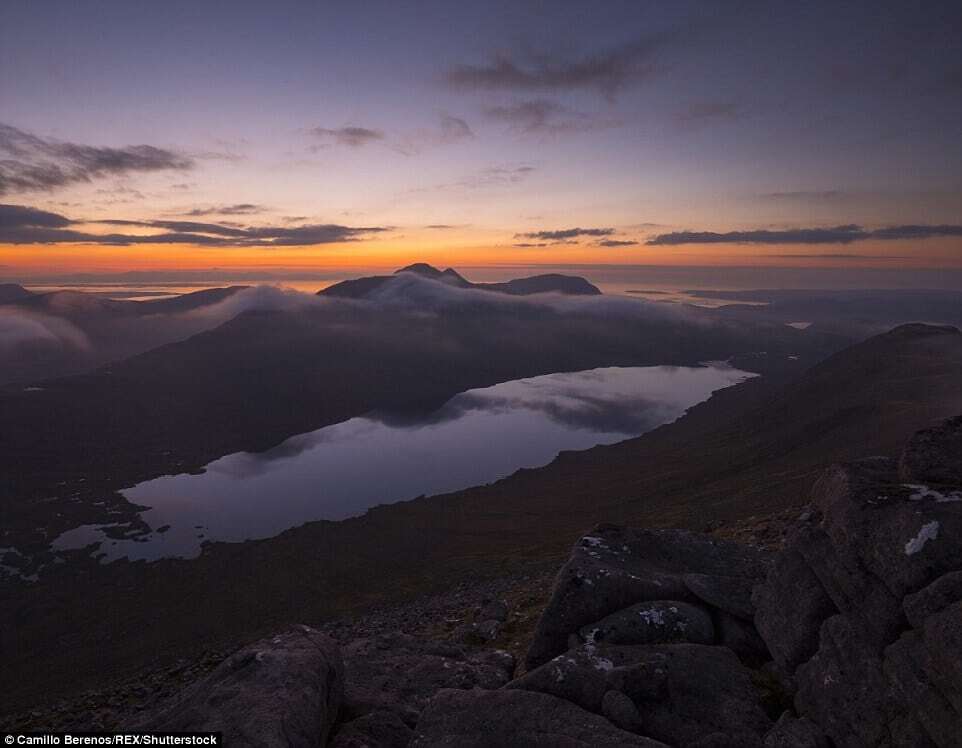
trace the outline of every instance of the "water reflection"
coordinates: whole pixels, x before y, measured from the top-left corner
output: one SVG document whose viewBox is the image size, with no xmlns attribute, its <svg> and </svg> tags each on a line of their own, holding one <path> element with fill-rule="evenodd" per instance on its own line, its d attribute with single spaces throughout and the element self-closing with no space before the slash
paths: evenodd
<svg viewBox="0 0 962 748">
<path fill-rule="evenodd" d="M 140 539 L 107 540 L 97 527 L 79 527 L 55 540 L 55 548 L 64 549 L 101 541 L 104 561 L 122 557 L 152 559 L 167 556 L 195 557 L 206 539 L 233 541 L 269 537 L 308 521 L 352 517 L 375 505 L 408 499 L 419 495 L 444 493 L 490 482 L 523 468 L 546 464 L 562 450 L 578 450 L 639 435 L 673 419 L 717 390 L 753 375 L 721 364 L 698 367 L 608 368 L 518 380 L 459 394 L 434 413 L 418 418 L 384 413 L 367 415 L 291 438 L 263 453 L 232 453 L 209 464 L 203 474 L 164 476 L 123 491 L 131 502 L 152 507 L 141 515 L 152 528 L 170 527 Z"/>
</svg>

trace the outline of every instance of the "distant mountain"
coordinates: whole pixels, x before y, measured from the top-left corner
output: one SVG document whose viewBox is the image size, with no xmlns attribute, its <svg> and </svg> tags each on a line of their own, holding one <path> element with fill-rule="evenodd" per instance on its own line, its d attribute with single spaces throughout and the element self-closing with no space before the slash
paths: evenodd
<svg viewBox="0 0 962 748">
<path fill-rule="evenodd" d="M 426 263 L 416 263 L 399 269 L 392 275 L 364 277 L 340 282 L 320 291 L 318 295 L 342 298 L 363 299 L 382 289 L 396 279 L 398 275 L 408 273 L 439 282 L 452 287 L 489 291 L 505 294 L 522 296 L 543 293 L 555 293 L 567 295 L 599 295 L 603 292 L 584 278 L 559 274 L 546 274 L 516 279 L 499 283 L 471 283 L 450 267 L 442 271 Z"/>
<path fill-rule="evenodd" d="M 22 300 L 33 295 L 31 292 L 19 285 L 10 283 L 12 284 L 0 284 L 0 304 L 6 304 Z"/>
<path fill-rule="evenodd" d="M 602 293 L 598 288 L 582 277 L 559 274 L 544 274 L 535 276 L 516 279 L 500 283 L 472 284 L 474 288 L 516 295 L 526 295 L 542 293 L 559 293 L 569 295 L 598 295 Z"/>
<path fill-rule="evenodd" d="M 212 308 L 247 287 L 241 286 L 207 289 L 170 298 L 141 301 L 111 299 L 96 294 L 67 290 L 39 294 L 26 291 L 19 286 L 5 285 L 0 287 L 3 326 L 16 335 L 0 336 L 0 385 L 12 382 L 27 382 L 84 372 L 106 363 L 131 356 L 161 345 L 183 339 L 224 321 L 223 317 L 205 315 L 203 310 Z"/>
<path fill-rule="evenodd" d="M 884 332 L 901 323 L 916 322 L 962 326 L 962 291 L 901 289 L 809 290 L 779 289 L 775 290 L 712 291 L 689 291 L 692 296 L 727 300 L 732 303 L 720 310 L 720 314 L 741 319 L 764 317 L 789 323 L 804 322 L 819 330 L 835 332 L 861 339 Z"/>
</svg>

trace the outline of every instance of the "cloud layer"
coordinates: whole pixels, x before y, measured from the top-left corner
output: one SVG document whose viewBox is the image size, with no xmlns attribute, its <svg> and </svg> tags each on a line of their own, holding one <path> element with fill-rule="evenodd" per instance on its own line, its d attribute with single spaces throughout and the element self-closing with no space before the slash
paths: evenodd
<svg viewBox="0 0 962 748">
<path fill-rule="evenodd" d="M 962 236 L 962 225 L 901 225 L 869 230 L 855 224 L 824 228 L 801 228 L 782 230 L 761 229 L 729 232 L 687 231 L 659 234 L 649 239 L 646 244 L 652 246 L 672 246 L 688 244 L 712 244 L 735 243 L 762 244 L 846 244 L 869 239 L 892 240 L 918 240 L 939 237 Z"/>
<path fill-rule="evenodd" d="M 112 219 L 93 222 L 104 225 L 155 229 L 161 232 L 148 234 L 120 233 L 97 234 L 68 227 L 89 222 L 72 220 L 62 215 L 19 205 L 0 205 L 0 243 L 19 244 L 82 243 L 118 245 L 153 244 L 186 244 L 216 247 L 257 247 L 302 246 L 357 241 L 373 234 L 389 231 L 386 227 L 352 227 L 336 224 L 311 224 L 296 226 L 239 226 L 189 221 L 149 220 L 144 221 Z"/>
<path fill-rule="evenodd" d="M 586 228 L 577 227 L 573 228 L 558 230 L 545 230 L 532 232 L 518 233 L 514 238 L 530 239 L 546 241 L 562 241 L 585 236 L 590 237 L 602 237 L 614 234 L 614 228 Z"/>
<path fill-rule="evenodd" d="M 483 64 L 461 64 L 449 70 L 446 77 L 450 86 L 464 90 L 549 91 L 562 91 L 582 89 L 595 90 L 610 97 L 630 84 L 647 76 L 653 71 L 655 54 L 667 39 L 663 34 L 641 38 L 630 43 L 608 48 L 577 57 L 568 57 L 557 54 L 530 54 L 523 57 L 499 53 Z"/>
<path fill-rule="evenodd" d="M 338 145 L 356 148 L 384 140 L 386 136 L 381 130 L 357 126 L 347 126 L 333 129 L 320 127 L 316 127 L 311 130 L 311 134 L 328 142 Z"/>
<path fill-rule="evenodd" d="M 148 145 L 133 145 L 120 148 L 98 147 L 42 138 L 11 126 L 0 123 L 0 195 L 30 191 L 48 192 L 77 183 L 90 182 L 98 178 L 168 170 L 187 170 L 194 166 L 193 160 L 182 154 Z"/>
</svg>

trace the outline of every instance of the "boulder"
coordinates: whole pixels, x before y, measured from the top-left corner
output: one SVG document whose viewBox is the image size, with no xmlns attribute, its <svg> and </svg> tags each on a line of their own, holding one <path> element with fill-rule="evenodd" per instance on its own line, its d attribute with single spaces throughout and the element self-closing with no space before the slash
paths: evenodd
<svg viewBox="0 0 962 748">
<path fill-rule="evenodd" d="M 790 672 L 811 657 L 818 648 L 820 626 L 825 619 L 838 612 L 818 578 L 807 564 L 803 555 L 796 547 L 790 547 L 776 557 L 766 583 L 756 587 L 753 598 L 756 609 L 755 625 L 773 657 L 780 667 Z"/>
<path fill-rule="evenodd" d="M 586 644 L 580 648 L 559 656 L 509 684 L 507 688 L 543 692 L 571 701 L 590 711 L 602 712 L 606 694 L 613 690 L 625 694 L 637 708 L 644 734 L 673 745 L 688 745 L 718 733 L 743 746 L 761 745 L 761 739 L 771 725 L 760 704 L 760 695 L 752 685 L 750 673 L 730 650 L 722 647 L 691 644 L 632 646 Z"/>
<path fill-rule="evenodd" d="M 709 644 L 714 640 L 714 629 L 710 615 L 700 607 L 679 601 L 653 601 L 635 604 L 582 628 L 579 633 L 582 640 L 594 643 L 605 642 L 611 644 L 655 644 L 675 642 L 685 642 Z"/>
<path fill-rule="evenodd" d="M 724 611 L 717 611 L 715 617 L 716 643 L 733 651 L 742 661 L 758 664 L 763 663 L 769 659 L 770 655 L 766 646 L 752 623 L 732 615 Z"/>
<path fill-rule="evenodd" d="M 835 746 L 954 746 L 962 732 L 962 538 L 962 490 L 957 473 L 962 419 L 956 418 L 914 436 L 898 462 L 877 457 L 829 468 L 815 484 L 812 499 L 816 510 L 808 523 L 801 523 L 790 533 L 787 548 L 777 557 L 767 578 L 754 592 L 756 626 L 780 668 L 797 688 L 794 706 L 799 715 L 813 721 Z"/>
<path fill-rule="evenodd" d="M 899 474 L 902 482 L 917 484 L 947 484 L 957 488 L 962 486 L 962 415 L 946 420 L 931 428 L 919 431 L 911 438 L 902 453 L 899 463 Z"/>
<path fill-rule="evenodd" d="M 601 713 L 616 726 L 627 731 L 639 734 L 642 733 L 642 721 L 637 708 L 629 697 L 619 690 L 608 690 L 602 698 Z"/>
<path fill-rule="evenodd" d="M 939 612 L 954 603 L 962 599 L 962 571 L 947 573 L 917 592 L 906 596 L 903 600 L 903 608 L 907 618 L 913 627 L 921 628 L 928 617 Z"/>
<path fill-rule="evenodd" d="M 441 690 L 429 703 L 419 719 L 411 748 L 489 748 L 494 745 L 515 748 L 602 748 L 606 746 L 632 748 L 667 748 L 662 743 L 619 729 L 602 717 L 584 710 L 569 702 L 546 694 L 520 690 Z"/>
<path fill-rule="evenodd" d="M 509 611 L 507 604 L 501 600 L 493 600 L 483 606 L 478 615 L 478 620 L 493 620 L 504 623 L 507 620 Z"/>
<path fill-rule="evenodd" d="M 752 600 L 752 591 L 757 579 L 753 577 L 744 577 L 714 574 L 702 574 L 690 573 L 682 575 L 683 581 L 690 592 L 700 600 L 731 615 L 748 620 L 753 620 L 755 610 Z"/>
<path fill-rule="evenodd" d="M 937 666 L 918 633 L 911 631 L 902 635 L 899 640 L 887 648 L 883 662 L 883 672 L 891 685 L 894 699 L 899 702 L 904 710 L 913 712 L 927 735 L 937 746 L 951 746 L 959 735 L 960 713 L 958 709 L 940 688 Z M 948 684 L 950 691 L 957 702 L 958 692 Z"/>
<path fill-rule="evenodd" d="M 785 711 L 772 729 L 765 737 L 764 744 L 765 748 L 831 748 L 831 744 L 815 723 L 806 718 L 797 718 L 789 711 Z"/>
<path fill-rule="evenodd" d="M 343 647 L 345 672 L 344 709 L 346 720 L 353 720 L 373 711 L 388 711 L 396 713 L 406 723 L 413 726 L 427 701 L 440 689 L 498 688 L 508 682 L 514 671 L 514 657 L 505 652 L 491 652 L 472 654 L 460 647 L 442 642 L 423 641 L 404 634 L 387 634 L 375 637 L 356 640 Z"/>
<path fill-rule="evenodd" d="M 896 597 L 847 547 L 835 545 L 823 529 L 807 524 L 801 526 L 790 535 L 791 546 L 800 552 L 837 610 L 851 618 L 874 645 L 880 647 L 893 640 L 905 623 L 900 598 Z"/>
<path fill-rule="evenodd" d="M 338 648 L 332 640 L 307 626 L 296 626 L 271 638 L 259 641 L 240 650 L 223 662 L 204 678 L 187 688 L 138 726 L 137 730 L 187 732 L 223 731 L 225 743 L 234 746 L 309 746 L 324 745 L 338 714 L 343 692 L 344 669 Z"/>
<path fill-rule="evenodd" d="M 943 574 L 962 569 L 962 544 L 954 540 L 962 536 L 962 501 L 943 501 L 944 494 L 928 495 L 898 483 L 898 475 L 893 461 L 870 459 L 833 467 L 825 471 L 813 489 L 813 500 L 823 514 L 821 526 L 836 548 L 842 549 L 885 586 L 897 600 L 917 591 Z"/>
<path fill-rule="evenodd" d="M 414 733 L 412 729 L 404 723 L 396 713 L 388 711 L 374 711 L 339 727 L 334 738 L 329 744 L 330 748 L 407 748 Z"/>
<path fill-rule="evenodd" d="M 541 618 L 526 657 L 527 667 L 535 668 L 566 650 L 569 636 L 585 626 L 639 602 L 662 600 L 696 603 L 701 599 L 690 590 L 684 579 L 685 574 L 712 574 L 724 569 L 725 576 L 745 578 L 754 582 L 763 579 L 769 554 L 763 551 L 703 534 L 680 530 L 647 530 L 601 525 L 576 543 L 569 559 L 560 571 L 550 600 Z"/>
<path fill-rule="evenodd" d="M 798 689 L 795 699 L 796 711 L 816 722 L 836 746 L 928 746 L 932 745 L 917 719 L 896 700 L 883 671 L 882 660 L 846 616 L 836 615 L 827 620 L 822 626 L 819 649 L 810 661 L 799 667 L 796 673 Z"/>
</svg>

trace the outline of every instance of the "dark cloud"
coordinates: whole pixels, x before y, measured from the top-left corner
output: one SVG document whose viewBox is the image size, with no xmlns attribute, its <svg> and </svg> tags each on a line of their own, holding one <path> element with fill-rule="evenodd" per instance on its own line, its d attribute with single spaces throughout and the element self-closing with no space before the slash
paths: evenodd
<svg viewBox="0 0 962 748">
<path fill-rule="evenodd" d="M 551 243 L 543 242 L 537 242 L 533 243 L 529 242 L 514 243 L 512 246 L 518 248 L 531 248 L 551 246 L 553 245 Z"/>
<path fill-rule="evenodd" d="M 554 101 L 543 99 L 536 99 L 516 102 L 508 105 L 491 106 L 484 110 L 485 117 L 506 124 L 511 131 L 527 135 L 553 135 L 589 131 L 617 125 L 614 120 L 606 120 L 573 110 Z"/>
<path fill-rule="evenodd" d="M 137 145 L 118 148 L 91 146 L 42 138 L 8 125 L 0 124 L 0 194 L 29 191 L 50 191 L 77 183 L 89 182 L 98 178 L 167 170 L 187 170 L 195 164 L 191 158 L 168 150 L 148 145 Z"/>
<path fill-rule="evenodd" d="M 60 228 L 67 226 L 72 222 L 62 215 L 26 206 L 4 204 L 0 204 L 0 230 L 25 227 Z"/>
<path fill-rule="evenodd" d="M 936 237 L 943 237 L 962 236 L 962 225 L 901 225 L 875 230 L 872 234 L 873 238 L 894 240 L 909 239 L 924 239 Z"/>
<path fill-rule="evenodd" d="M 858 225 L 846 225 L 829 228 L 814 228 L 779 230 L 756 230 L 727 232 L 721 233 L 684 231 L 657 235 L 649 239 L 645 244 L 652 245 L 669 245 L 723 243 L 796 244 L 847 244 L 867 237 L 866 232 Z"/>
<path fill-rule="evenodd" d="M 120 219 L 107 219 L 95 221 L 95 223 L 114 226 L 132 226 L 163 229 L 180 232 L 201 233 L 206 233 L 225 236 L 241 236 L 245 233 L 239 228 L 216 224 L 186 221 L 178 221 L 156 220 L 144 221 Z"/>
<path fill-rule="evenodd" d="M 609 239 L 598 242 L 598 245 L 604 247 L 621 247 L 637 245 L 639 242 L 632 240 L 621 240 Z"/>
<path fill-rule="evenodd" d="M 437 230 L 448 230 L 458 228 L 456 225 L 446 224 L 430 224 L 425 226 L 426 229 Z"/>
<path fill-rule="evenodd" d="M 335 224 L 315 224 L 292 227 L 260 226 L 241 227 L 221 224 L 186 221 L 110 219 L 92 222 L 74 221 L 64 216 L 23 206 L 1 205 L 0 210 L 0 242 L 15 244 L 78 243 L 120 245 L 149 244 L 188 244 L 200 246 L 235 247 L 301 246 L 356 241 L 371 234 L 389 231 L 387 227 L 351 227 Z M 67 228 L 81 223 L 96 223 L 113 226 L 131 226 L 163 230 L 162 233 L 144 234 L 111 233 L 99 234 Z"/>
<path fill-rule="evenodd" d="M 573 59 L 551 54 L 531 54 L 520 60 L 504 54 L 497 55 L 485 64 L 456 66 L 447 73 L 447 82 L 455 88 L 467 90 L 558 91 L 580 89 L 597 90 L 609 98 L 626 86 L 651 74 L 654 69 L 654 55 L 669 37 L 663 35 L 656 35 Z"/>
<path fill-rule="evenodd" d="M 610 228 L 583 228 L 577 227 L 563 230 L 546 230 L 534 232 L 529 232 L 516 234 L 515 238 L 535 239 L 537 240 L 552 241 L 572 239 L 583 236 L 600 237 L 609 236 L 614 233 L 614 229 Z"/>
<path fill-rule="evenodd" d="M 962 225 L 902 225 L 872 230 L 867 230 L 858 225 L 851 224 L 827 228 L 802 228 L 782 230 L 755 230 L 718 233 L 684 231 L 657 235 L 648 240 L 645 244 L 668 246 L 689 244 L 738 243 L 771 244 L 845 244 L 868 239 L 890 240 L 923 239 L 938 237 L 962 236 Z"/>
<path fill-rule="evenodd" d="M 333 141 L 335 144 L 355 148 L 384 140 L 386 135 L 380 130 L 354 126 L 347 126 L 334 129 L 316 127 L 311 130 L 311 134 L 317 137 Z"/>
<path fill-rule="evenodd" d="M 870 255 L 850 253 L 821 253 L 805 254 L 797 253 L 795 254 L 781 253 L 777 254 L 766 255 L 769 257 L 786 258 L 803 259 L 820 259 L 843 260 L 880 259 L 893 260 L 906 258 L 887 255 Z"/>
<path fill-rule="evenodd" d="M 248 203 L 238 203 L 240 204 L 214 206 L 203 208 L 195 208 L 182 214 L 186 216 L 193 216 L 197 217 L 211 215 L 248 215 L 262 213 L 268 209 L 264 206 Z"/>
</svg>

